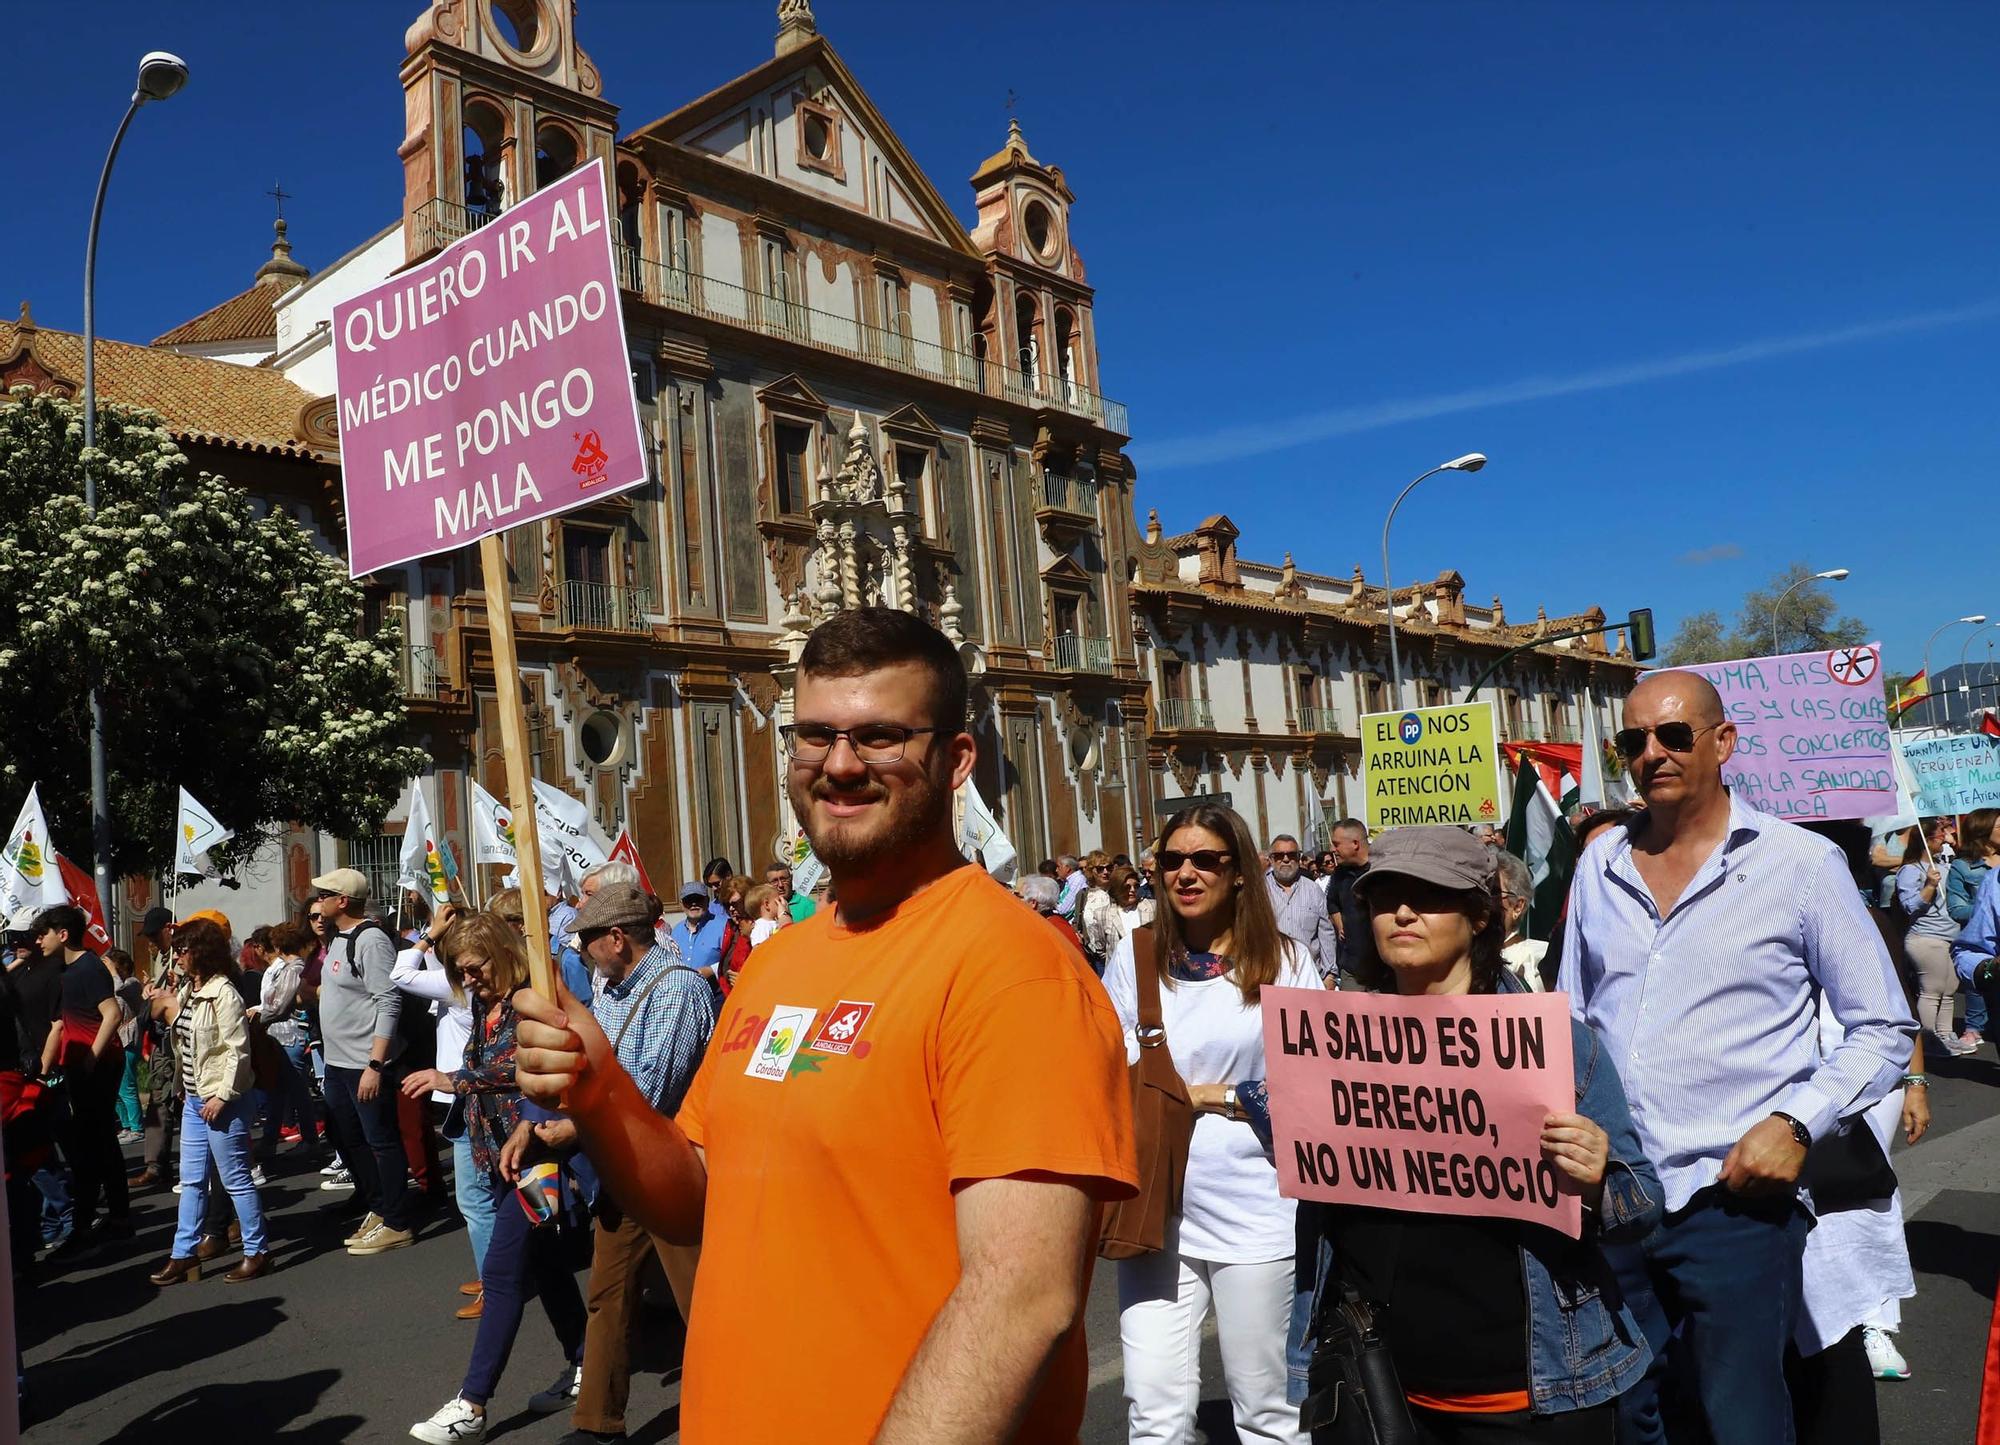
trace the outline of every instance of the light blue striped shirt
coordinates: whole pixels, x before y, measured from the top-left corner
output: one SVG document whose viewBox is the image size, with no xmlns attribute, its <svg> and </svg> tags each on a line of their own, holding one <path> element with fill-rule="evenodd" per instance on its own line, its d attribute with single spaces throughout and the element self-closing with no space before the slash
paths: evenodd
<svg viewBox="0 0 2000 1445">
<path fill-rule="evenodd" d="M 1776 1111 L 1794 1116 L 1817 1138 L 1886 1095 L 1908 1064 L 1916 1026 L 1877 928 L 1864 910 L 1844 859 L 1831 843 L 1797 826 L 1753 810 L 1732 796 L 1728 833 L 1664 920 L 1634 865 L 1627 828 L 1609 828 L 1586 849 L 1574 878 L 1559 981 L 1577 1016 L 1596 1030 L 1619 1068 L 1640 1140 L 1659 1173 L 1670 1212 L 1718 1180 L 1724 1158 L 1745 1132 Z M 1822 1057 L 1817 1014 L 1822 990 L 1846 1038 Z"/>
</svg>

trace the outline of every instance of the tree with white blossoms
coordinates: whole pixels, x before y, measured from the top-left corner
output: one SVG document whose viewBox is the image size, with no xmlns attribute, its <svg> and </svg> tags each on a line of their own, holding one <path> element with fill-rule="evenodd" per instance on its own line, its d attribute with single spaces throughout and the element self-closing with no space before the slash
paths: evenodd
<svg viewBox="0 0 2000 1445">
<path fill-rule="evenodd" d="M 93 674 L 101 680 L 106 724 L 114 868 L 120 874 L 156 871 L 171 864 L 179 787 L 197 796 L 238 838 L 215 856 L 226 866 L 290 820 L 346 837 L 375 830 L 427 757 L 405 743 L 396 626 L 363 636 L 363 596 L 343 565 L 282 510 L 261 508 L 229 480 L 198 471 L 153 413 L 111 406 L 100 409 L 96 518 L 87 517 L 83 499 L 83 408 L 71 401 L 19 387 L 0 401 L 0 694 L 8 717 L 0 731 L 0 811 L 10 815 L 31 783 L 37 783 L 57 848 L 89 867 L 88 688 Z"/>
</svg>

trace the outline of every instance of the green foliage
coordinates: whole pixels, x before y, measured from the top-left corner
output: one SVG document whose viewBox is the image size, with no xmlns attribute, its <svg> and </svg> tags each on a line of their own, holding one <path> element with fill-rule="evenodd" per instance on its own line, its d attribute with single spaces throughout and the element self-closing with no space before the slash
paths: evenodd
<svg viewBox="0 0 2000 1445">
<path fill-rule="evenodd" d="M 172 858 L 178 787 L 185 786 L 239 836 L 228 851 L 239 856 L 288 819 L 347 836 L 374 829 L 426 757 L 401 741 L 404 721 L 396 629 L 361 637 L 362 597 L 339 559 L 317 549 L 308 533 L 282 511 L 261 512 L 239 487 L 195 468 L 151 412 L 101 408 L 96 462 L 99 509 L 90 519 L 83 503 L 83 411 L 77 403 L 20 389 L 0 407 L 0 688 L 13 713 L 0 735 L 0 801 L 8 815 L 31 783 L 37 783 L 57 847 L 89 866 L 88 688 L 93 674 L 103 681 L 114 861 L 119 873 L 159 870 Z"/>
<path fill-rule="evenodd" d="M 1665 651 L 1664 663 L 1678 666 L 1773 654 L 1774 611 L 1777 607 L 1776 653 L 1821 651 L 1871 641 L 1868 624 L 1854 617 L 1836 615 L 1837 608 L 1825 582 L 1811 580 L 1813 569 L 1795 562 L 1763 587 L 1747 593 L 1730 628 L 1718 610 L 1704 611 L 1685 617 Z"/>
</svg>

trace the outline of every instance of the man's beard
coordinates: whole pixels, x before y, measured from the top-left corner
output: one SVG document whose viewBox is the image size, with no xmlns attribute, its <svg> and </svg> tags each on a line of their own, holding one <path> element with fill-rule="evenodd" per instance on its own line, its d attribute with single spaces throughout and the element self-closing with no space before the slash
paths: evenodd
<svg viewBox="0 0 2000 1445">
<path fill-rule="evenodd" d="M 827 866 L 862 873 L 899 853 L 923 846 L 948 828 L 952 807 L 952 793 L 934 782 L 927 767 L 918 769 L 918 777 L 885 819 L 840 820 L 825 828 L 814 823 L 812 797 L 866 801 L 888 799 L 889 791 L 871 775 L 857 787 L 841 788 L 822 775 L 804 788 L 787 783 L 794 813 L 801 821 L 816 856 Z M 858 822 L 872 831 L 863 836 L 854 824 Z"/>
<path fill-rule="evenodd" d="M 1300 877 L 1301 871 L 1296 865 L 1286 865 L 1281 864 L 1273 866 L 1273 874 L 1276 881 L 1281 885 L 1288 886 L 1293 883 Z"/>
</svg>

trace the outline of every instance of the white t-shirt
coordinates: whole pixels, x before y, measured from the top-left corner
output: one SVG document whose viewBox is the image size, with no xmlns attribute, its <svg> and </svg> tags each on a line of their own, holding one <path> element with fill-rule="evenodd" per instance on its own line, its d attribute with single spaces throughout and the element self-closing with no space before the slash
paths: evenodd
<svg viewBox="0 0 2000 1445">
<path fill-rule="evenodd" d="M 754 921 L 750 934 L 750 943 L 753 948 L 772 937 L 780 929 L 777 921 L 760 917 Z"/>
<path fill-rule="evenodd" d="M 1179 1254 L 1218 1263 L 1266 1263 L 1294 1256 L 1295 1202 L 1278 1194 L 1276 1166 L 1249 1124 L 1213 1114 L 1197 1115 L 1183 1193 Z M 1161 1005 L 1169 1052 L 1182 1079 L 1189 1084 L 1240 1083 L 1266 1078 L 1261 1008 L 1245 1006 L 1232 974 L 1161 988 Z M 1123 1027 L 1129 1063 L 1137 1061 L 1137 1003 L 1132 942 L 1129 937 L 1115 945 L 1102 978 Z M 1284 955 L 1277 982 L 1282 987 L 1321 989 L 1321 978 L 1305 949 L 1294 940 L 1281 939 Z"/>
</svg>

